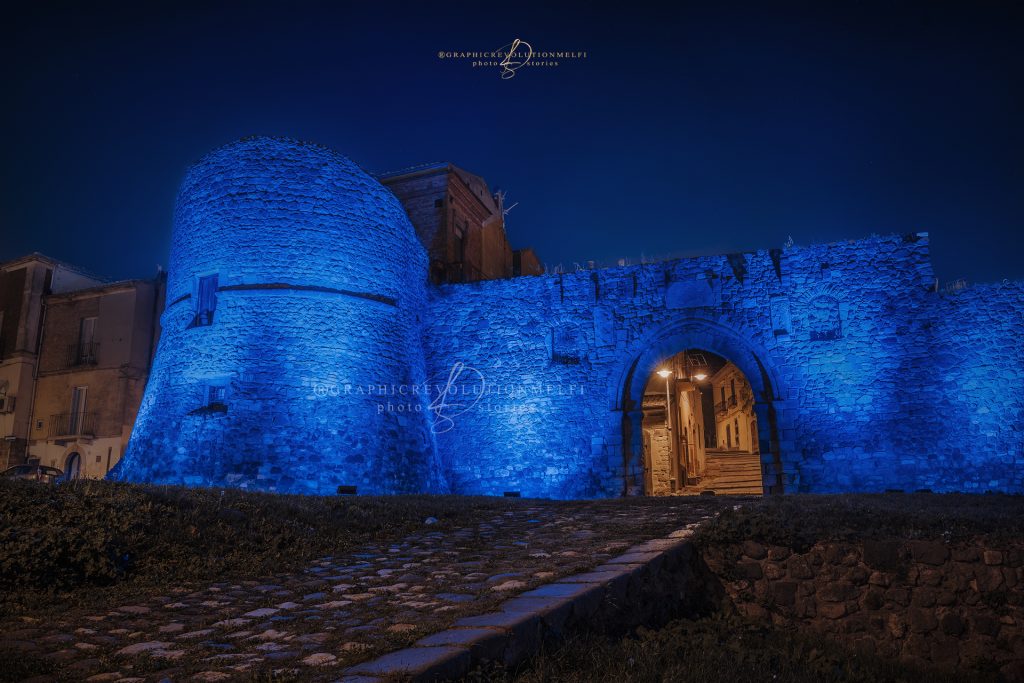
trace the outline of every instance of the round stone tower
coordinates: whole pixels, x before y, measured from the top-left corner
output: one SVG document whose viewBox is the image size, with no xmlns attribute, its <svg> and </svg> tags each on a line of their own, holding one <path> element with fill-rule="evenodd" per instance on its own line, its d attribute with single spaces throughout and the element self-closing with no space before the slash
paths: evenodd
<svg viewBox="0 0 1024 683">
<path fill-rule="evenodd" d="M 333 494 L 341 487 L 356 487 L 359 493 L 443 492 L 445 488 L 428 420 L 420 326 L 426 298 L 427 257 L 401 205 L 388 190 L 343 156 L 318 145 L 259 136 L 230 144 L 209 154 L 187 172 L 177 199 L 161 339 L 126 454 L 112 474 L 115 479 L 173 484 L 231 486 L 283 492 Z"/>
</svg>

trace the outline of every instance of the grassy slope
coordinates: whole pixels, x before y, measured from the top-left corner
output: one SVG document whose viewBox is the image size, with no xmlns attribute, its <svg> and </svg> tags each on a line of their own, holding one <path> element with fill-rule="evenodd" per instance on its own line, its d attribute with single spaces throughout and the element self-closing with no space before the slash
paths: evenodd
<svg viewBox="0 0 1024 683">
<path fill-rule="evenodd" d="M 728 501 L 655 498 L 563 502 L 462 496 L 323 497 L 268 494 L 229 490 L 133 485 L 99 481 L 79 481 L 53 487 L 18 481 L 0 481 L 0 611 L 43 616 L 48 610 L 96 606 L 198 582 L 251 579 L 300 570 L 319 557 L 342 554 L 363 545 L 395 542 L 424 528 L 424 519 L 436 517 L 435 532 L 476 526 L 504 512 L 546 507 L 552 511 L 599 515 L 608 534 L 644 540 L 676 530 L 676 510 L 684 520 L 691 505 L 727 507 Z"/>
<path fill-rule="evenodd" d="M 641 629 L 633 636 L 615 642 L 596 635 L 579 636 L 570 640 L 554 651 L 543 653 L 515 673 L 492 669 L 474 671 L 466 680 L 508 683 L 540 683 L 550 681 L 565 683 L 733 683 L 772 681 L 790 683 L 877 683 L 895 681 L 910 683 L 946 683 L 991 680 L 980 676 L 974 677 L 918 670 L 872 656 L 856 655 L 821 637 L 768 628 L 717 615 L 699 621 L 679 620 L 657 630 Z"/>
<path fill-rule="evenodd" d="M 393 498 L 288 496 L 225 490 L 130 485 L 95 481 L 81 481 L 59 486 L 42 486 L 31 482 L 1 481 L 0 494 L 0 609 L 44 608 L 47 603 L 68 605 L 68 601 L 99 599 L 98 591 L 75 591 L 82 586 L 112 586 L 126 593 L 197 581 L 243 576 L 251 578 L 304 566 L 312 559 L 341 552 L 367 541 L 396 538 L 421 528 L 426 517 L 437 517 L 439 529 L 478 522 L 481 517 L 507 508 L 503 499 L 406 496 Z M 60 602 L 51 597 L 60 592 Z"/>
<path fill-rule="evenodd" d="M 1019 540 L 1024 536 L 1024 496 L 945 494 L 847 494 L 843 495 L 810 495 L 769 497 L 737 509 L 726 510 L 713 522 L 702 527 L 695 538 L 700 544 L 709 545 L 736 543 L 749 539 L 788 546 L 800 552 L 819 541 L 854 541 L 872 538 L 928 539 L 955 543 L 977 537 L 985 537 L 997 543 Z"/>
</svg>

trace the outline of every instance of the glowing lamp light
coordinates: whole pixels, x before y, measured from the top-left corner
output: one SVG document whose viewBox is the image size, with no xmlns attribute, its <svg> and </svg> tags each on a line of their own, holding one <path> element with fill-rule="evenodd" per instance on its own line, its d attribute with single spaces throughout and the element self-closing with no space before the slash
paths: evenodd
<svg viewBox="0 0 1024 683">
<path fill-rule="evenodd" d="M 667 369 L 657 370 L 657 374 L 661 377 L 665 379 L 667 379 L 672 373 L 672 371 Z"/>
<path fill-rule="evenodd" d="M 703 373 L 698 373 L 694 375 L 694 378 L 699 381 L 704 381 L 707 377 L 707 375 Z"/>
</svg>

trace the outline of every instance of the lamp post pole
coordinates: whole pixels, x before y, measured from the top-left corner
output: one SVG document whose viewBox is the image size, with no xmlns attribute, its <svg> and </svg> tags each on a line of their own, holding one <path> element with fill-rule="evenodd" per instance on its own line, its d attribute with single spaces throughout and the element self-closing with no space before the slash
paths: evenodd
<svg viewBox="0 0 1024 683">
<path fill-rule="evenodd" d="M 669 441 L 670 448 L 669 455 L 671 466 L 671 470 L 675 475 L 676 487 L 680 489 L 680 477 L 675 434 L 673 427 L 671 399 L 671 395 L 669 387 L 669 380 L 673 373 L 671 369 L 659 370 L 657 374 L 665 379 L 666 401 L 666 429 Z"/>
</svg>

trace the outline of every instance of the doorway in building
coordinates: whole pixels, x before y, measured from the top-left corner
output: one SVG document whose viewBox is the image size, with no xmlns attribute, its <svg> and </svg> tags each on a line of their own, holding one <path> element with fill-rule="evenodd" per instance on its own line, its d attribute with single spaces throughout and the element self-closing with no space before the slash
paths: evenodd
<svg viewBox="0 0 1024 683">
<path fill-rule="evenodd" d="M 79 453 L 73 452 L 67 456 L 64 469 L 64 479 L 69 480 L 78 479 L 81 475 L 81 458 Z"/>
<path fill-rule="evenodd" d="M 717 495 L 760 495 L 764 492 L 753 388 L 742 371 L 726 358 L 702 349 L 685 349 L 660 362 L 648 379 L 643 395 L 642 409 L 644 488 L 647 495 L 696 495 L 712 491 Z"/>
</svg>

